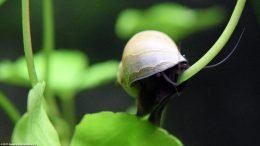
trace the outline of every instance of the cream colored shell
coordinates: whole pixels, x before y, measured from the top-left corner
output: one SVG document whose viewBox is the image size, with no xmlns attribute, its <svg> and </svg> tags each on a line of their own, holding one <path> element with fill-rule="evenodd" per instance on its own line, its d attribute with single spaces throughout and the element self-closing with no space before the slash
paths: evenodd
<svg viewBox="0 0 260 146">
<path fill-rule="evenodd" d="M 129 40 L 124 49 L 123 56 L 119 66 L 118 75 L 118 81 L 123 87 L 131 96 L 136 97 L 138 93 L 138 88 L 133 85 L 134 82 L 147 77 L 163 71 L 176 65 L 177 64 L 186 60 L 180 53 L 175 43 L 165 34 L 161 32 L 157 31 L 150 30 L 146 31 L 140 32 L 136 34 Z"/>
</svg>

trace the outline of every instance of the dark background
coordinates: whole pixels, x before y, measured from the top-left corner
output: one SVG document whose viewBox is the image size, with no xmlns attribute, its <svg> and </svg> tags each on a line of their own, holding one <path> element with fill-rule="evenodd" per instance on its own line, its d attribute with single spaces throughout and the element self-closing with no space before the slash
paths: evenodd
<svg viewBox="0 0 260 146">
<path fill-rule="evenodd" d="M 260 145 L 260 130 L 259 126 L 260 120 L 260 88 L 259 70 L 260 48 L 259 23 L 257 23 L 256 14 L 253 8 L 260 8 L 260 6 L 253 5 L 253 1 L 248 1 L 238 26 L 227 45 L 214 61 L 217 62 L 222 59 L 230 52 L 237 42 L 239 36 L 245 27 L 245 32 L 241 41 L 237 49 L 227 62 L 215 68 L 203 70 L 189 80 L 187 87 L 181 96 L 173 98 L 168 107 L 167 114 L 164 127 L 171 133 L 178 137 L 186 146 L 255 146 Z M 110 59 L 120 60 L 123 48 L 127 40 L 121 40 L 115 34 L 114 28 L 116 19 L 120 11 L 126 8 L 146 8 L 157 3 L 166 2 L 162 0 L 148 0 L 144 1 L 136 0 L 78 0 L 74 1 L 66 0 L 55 0 L 55 9 L 56 43 L 57 48 L 77 49 L 85 52 L 89 58 L 91 63 L 101 62 Z M 114 83 L 93 89 L 83 91 L 78 94 L 76 100 L 78 122 L 84 114 L 107 110 L 114 111 L 125 111 L 134 101 L 118 86 Z M 23 54 L 21 27 L 21 6 L 20 1 L 7 1 L 4 5 L 0 7 L 0 59 L 14 59 Z M 181 41 L 181 48 L 183 52 L 192 64 L 206 52 L 216 40 L 223 30 L 227 21 L 215 28 L 195 34 Z M 31 20 L 33 43 L 33 47 L 36 53 L 41 47 L 42 34 L 41 1 L 31 1 Z M 13 100 L 23 114 L 26 109 L 26 99 L 28 88 L 4 84 L 0 82 L 0 89 Z M 201 8 L 213 5 L 220 5 L 227 9 L 227 19 L 230 16 L 235 5 L 235 1 L 217 0 L 176 0 L 176 2 L 195 8 Z M 0 142 L 8 142 L 13 128 L 13 125 L 2 110 L 0 110 Z"/>
</svg>

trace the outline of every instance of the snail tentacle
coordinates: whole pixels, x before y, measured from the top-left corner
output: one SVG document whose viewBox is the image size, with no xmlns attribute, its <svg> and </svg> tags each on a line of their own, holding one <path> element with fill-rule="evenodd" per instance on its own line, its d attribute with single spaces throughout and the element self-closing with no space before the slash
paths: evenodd
<svg viewBox="0 0 260 146">
<path fill-rule="evenodd" d="M 176 93 L 179 97 L 180 95 L 177 88 L 178 84 L 177 83 L 172 81 L 163 71 L 162 73 L 161 73 L 164 78 L 168 83 L 172 84 L 176 91 Z"/>
<path fill-rule="evenodd" d="M 226 61 L 235 51 L 237 49 L 238 45 L 240 42 L 245 30 L 245 27 L 240 35 L 238 40 L 234 47 L 231 51 L 224 59 L 219 62 L 215 64 L 209 65 L 205 67 L 204 68 L 204 69 L 213 68 L 220 65 Z"/>
</svg>

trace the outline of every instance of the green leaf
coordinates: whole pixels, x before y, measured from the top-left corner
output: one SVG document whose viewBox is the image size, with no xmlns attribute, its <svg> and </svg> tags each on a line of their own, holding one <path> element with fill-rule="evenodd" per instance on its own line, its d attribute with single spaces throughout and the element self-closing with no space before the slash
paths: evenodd
<svg viewBox="0 0 260 146">
<path fill-rule="evenodd" d="M 81 88 L 83 88 L 87 89 L 95 87 L 116 79 L 119 62 L 117 61 L 112 60 L 108 61 L 95 64 L 91 66 L 86 70 L 83 73 L 81 81 L 82 80 Z"/>
<path fill-rule="evenodd" d="M 82 53 L 78 51 L 60 50 L 53 51 L 50 57 L 50 64 L 49 81 L 48 85 L 54 92 L 60 95 L 67 94 L 73 94 L 77 91 L 81 89 L 86 89 L 93 88 L 97 86 L 101 85 L 116 79 L 117 72 L 119 61 L 111 60 L 95 64 L 89 67 L 87 57 Z M 20 85 L 29 86 L 30 84 L 27 71 L 26 64 L 24 57 L 21 57 L 14 63 L 7 61 L 0 63 L 0 81 L 8 83 L 16 84 Z M 35 62 L 36 70 L 39 80 L 43 81 L 46 72 L 45 65 L 45 57 L 43 53 L 39 53 L 35 55 Z"/>
<path fill-rule="evenodd" d="M 0 6 L 6 2 L 6 0 L 0 0 Z"/>
<path fill-rule="evenodd" d="M 121 12 L 117 20 L 116 25 L 116 32 L 119 37 L 125 39 L 129 38 L 136 33 L 144 30 L 151 29 L 160 31 L 164 32 L 173 37 L 175 41 L 182 39 L 197 31 L 204 30 L 215 26 L 223 22 L 224 18 L 224 13 L 222 8 L 215 6 L 209 8 L 203 9 L 191 9 L 182 5 L 175 3 L 163 3 L 151 7 L 145 10 L 132 9 L 128 9 Z"/>
<path fill-rule="evenodd" d="M 48 85 L 57 93 L 57 92 L 61 93 L 65 91 L 68 92 L 72 92 L 78 89 L 81 85 L 82 79 L 81 75 L 86 69 L 88 65 L 88 61 L 86 56 L 82 53 L 78 51 L 73 51 L 65 50 L 61 50 L 53 51 L 50 57 L 50 64 L 49 81 Z M 26 66 L 25 58 L 21 56 L 14 64 L 9 61 L 3 61 L 0 65 L 0 81 L 13 84 L 26 86 L 30 85 L 28 74 Z M 45 57 L 43 53 L 37 53 L 34 58 L 35 58 L 35 62 L 36 70 L 39 80 L 43 81 L 46 71 Z"/>
<path fill-rule="evenodd" d="M 123 113 L 101 112 L 101 113 L 85 115 L 80 124 L 76 126 L 76 129 L 72 141 L 71 146 L 182 146 L 182 143 L 175 137 L 169 134 L 164 130 L 153 125 L 147 121 L 136 117 L 136 116 Z"/>
<path fill-rule="evenodd" d="M 60 50 L 56 50 L 58 51 L 53 51 L 53 52 L 50 57 L 50 63 L 49 82 L 48 84 L 50 88 L 57 92 L 61 92 L 65 91 L 72 90 L 72 91 L 77 89 L 79 85 L 79 81 L 81 81 L 79 77 L 86 67 L 87 67 L 88 61 L 84 54 L 78 51 Z M 35 62 L 36 66 L 37 74 L 38 75 L 40 80 L 44 80 L 44 75 L 46 71 L 45 69 L 46 63 L 45 65 L 45 60 L 44 53 L 40 53 L 36 55 L 35 56 Z M 28 79 L 28 75 L 27 71 L 25 67 L 25 61 L 23 57 L 22 59 L 18 60 L 17 63 L 16 67 L 21 76 L 27 79 Z"/>
<path fill-rule="evenodd" d="M 24 60 L 24 70 L 21 71 L 23 72 L 19 72 L 18 69 L 15 64 L 9 61 L 1 61 L 0 64 L 0 81 L 2 82 L 6 82 L 6 83 L 19 85 L 28 86 L 30 85 L 29 79 L 24 77 L 20 74 L 27 74 L 26 65 Z"/>
<path fill-rule="evenodd" d="M 43 83 L 39 83 L 34 86 L 34 88 L 30 90 L 28 98 L 27 113 L 26 112 L 20 120 L 19 120 L 14 129 L 12 137 L 12 143 L 21 144 L 35 144 L 39 146 L 57 146 L 61 145 L 56 131 L 50 121 L 47 115 L 43 105 L 44 100 L 43 95 L 45 84 Z"/>
</svg>

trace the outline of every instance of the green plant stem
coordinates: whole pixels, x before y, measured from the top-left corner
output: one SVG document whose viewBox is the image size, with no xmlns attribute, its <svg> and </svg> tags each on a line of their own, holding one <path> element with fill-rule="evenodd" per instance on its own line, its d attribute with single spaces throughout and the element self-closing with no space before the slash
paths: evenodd
<svg viewBox="0 0 260 146">
<path fill-rule="evenodd" d="M 179 77 L 178 82 L 180 84 L 185 81 L 187 80 L 197 73 L 207 65 L 221 50 L 227 42 L 232 34 L 234 30 L 237 25 L 241 15 L 246 2 L 246 0 L 238 0 L 236 4 L 235 8 L 229 21 L 226 27 L 223 32 L 219 38 L 206 54 L 202 57 L 195 63 L 189 68 Z"/>
<path fill-rule="evenodd" d="M 49 87 L 49 83 L 50 65 L 51 53 L 53 52 L 55 44 L 54 41 L 54 24 L 53 5 L 52 0 L 42 0 L 43 18 L 43 47 L 45 59 L 45 74 L 44 78 L 46 82 L 46 86 L 45 93 L 46 99 L 51 112 L 50 116 L 59 116 L 59 109 L 58 111 L 56 100 L 52 93 L 51 89 Z"/>
<path fill-rule="evenodd" d="M 45 80 L 47 83 L 47 85 L 49 80 L 50 64 L 50 56 L 52 52 L 54 49 L 54 26 L 53 9 L 52 0 L 43 0 L 43 48 L 45 55 L 46 69 L 45 76 Z"/>
<path fill-rule="evenodd" d="M 30 13 L 29 0 L 22 0 L 22 23 L 23 37 L 24 49 L 27 66 L 29 77 L 29 78 L 31 82 L 32 86 L 36 85 L 36 84 L 38 81 L 34 64 L 33 55 L 31 39 L 30 22 Z"/>
<path fill-rule="evenodd" d="M 75 104 L 74 97 L 72 96 L 68 96 L 68 94 L 64 96 L 62 96 L 61 101 L 62 111 L 64 119 L 66 120 L 69 126 L 71 132 L 72 132 L 75 125 Z"/>
<path fill-rule="evenodd" d="M 49 109 L 48 112 L 48 116 L 49 114 L 50 119 L 54 119 L 58 117 L 56 116 L 60 116 L 60 112 L 57 105 L 56 99 L 53 94 L 49 89 L 47 93 L 45 89 L 45 97 L 47 104 L 47 105 Z"/>
<path fill-rule="evenodd" d="M 2 107 L 2 108 L 9 117 L 11 121 L 15 124 L 20 118 L 21 116 L 19 112 L 13 104 L 5 95 L 0 92 L 0 107 Z"/>
</svg>

